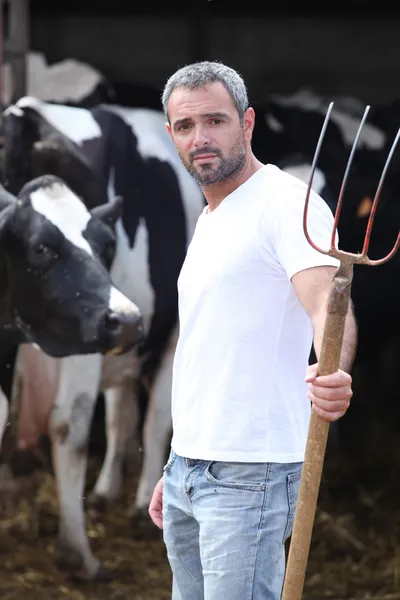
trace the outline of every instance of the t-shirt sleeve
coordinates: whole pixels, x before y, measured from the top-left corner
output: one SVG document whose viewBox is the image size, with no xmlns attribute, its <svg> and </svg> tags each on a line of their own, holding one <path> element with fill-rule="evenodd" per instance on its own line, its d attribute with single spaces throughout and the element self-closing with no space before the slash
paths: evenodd
<svg viewBox="0 0 400 600">
<path fill-rule="evenodd" d="M 340 263 L 338 259 L 319 252 L 312 247 L 307 240 L 303 228 L 303 218 L 307 186 L 300 184 L 298 185 L 294 183 L 283 187 L 272 196 L 264 209 L 261 221 L 261 244 L 265 251 L 273 253 L 277 261 L 281 264 L 289 279 L 302 270 L 317 266 L 331 265 L 338 267 Z M 307 219 L 307 228 L 312 241 L 319 247 L 327 251 L 330 247 L 334 218 L 331 211 L 323 199 L 315 192 L 311 190 Z M 336 247 L 338 247 L 338 237 L 336 233 Z"/>
</svg>

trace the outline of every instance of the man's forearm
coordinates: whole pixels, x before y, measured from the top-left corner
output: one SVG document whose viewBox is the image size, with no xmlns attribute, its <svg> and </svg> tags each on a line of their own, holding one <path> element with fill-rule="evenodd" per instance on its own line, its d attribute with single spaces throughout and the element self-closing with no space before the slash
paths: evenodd
<svg viewBox="0 0 400 600">
<path fill-rule="evenodd" d="M 357 328 L 352 303 L 350 303 L 349 310 L 346 319 L 342 347 L 339 368 L 345 372 L 350 373 L 355 357 L 357 345 Z M 314 317 L 312 321 L 314 333 L 314 348 L 318 361 L 320 354 L 324 327 L 327 314 L 325 309 L 322 310 Z"/>
</svg>

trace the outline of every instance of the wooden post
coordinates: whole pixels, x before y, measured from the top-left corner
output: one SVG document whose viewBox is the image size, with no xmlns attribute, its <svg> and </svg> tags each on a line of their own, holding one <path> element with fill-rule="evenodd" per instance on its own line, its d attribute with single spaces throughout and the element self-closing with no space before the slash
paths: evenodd
<svg viewBox="0 0 400 600">
<path fill-rule="evenodd" d="M 3 0 L 0 0 L 0 106 L 2 109 L 3 101 L 3 73 L 2 68 L 4 60 L 4 21 L 3 12 L 4 8 L 3 4 Z"/>
<path fill-rule="evenodd" d="M 11 68 L 13 83 L 13 92 L 11 100 L 14 103 L 22 96 L 26 95 L 27 89 L 27 55 L 29 48 L 29 0 L 9 0 L 8 5 L 8 31 L 7 40 L 5 46 L 5 54 L 4 59 L 9 61 Z"/>
</svg>

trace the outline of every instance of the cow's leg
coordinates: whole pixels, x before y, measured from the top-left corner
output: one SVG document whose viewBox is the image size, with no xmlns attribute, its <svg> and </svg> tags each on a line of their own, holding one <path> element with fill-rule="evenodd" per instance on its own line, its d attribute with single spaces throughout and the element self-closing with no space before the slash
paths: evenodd
<svg viewBox="0 0 400 600">
<path fill-rule="evenodd" d="M 118 499 L 121 493 L 123 478 L 123 466 L 129 440 L 133 435 L 137 440 L 138 406 L 134 392 L 134 381 L 130 378 L 125 378 L 120 384 L 105 390 L 106 428 L 107 446 L 102 468 L 90 498 L 90 506 L 98 510 L 103 510 L 112 502 Z M 136 445 L 139 449 L 139 441 Z"/>
<path fill-rule="evenodd" d="M 21 488 L 18 484 L 18 480 L 14 477 L 10 466 L 6 460 L 0 462 L 0 511 L 2 519 L 9 515 L 14 514 L 16 504 L 17 504 L 21 495 Z M 9 402 L 1 387 L 0 389 L 0 447 L 1 447 L 4 433 L 10 419 L 10 413 Z"/>
<path fill-rule="evenodd" d="M 14 370 L 10 394 L 11 399 L 9 411 L 9 418 L 11 425 L 7 432 L 7 436 L 3 439 L 2 452 L 2 457 L 5 462 L 9 463 L 15 476 L 29 474 L 39 466 L 48 465 L 47 457 L 40 449 L 40 436 L 48 434 L 48 422 L 53 406 L 57 388 L 59 364 L 58 360 L 45 354 L 32 344 L 21 344 L 15 356 Z"/>
<path fill-rule="evenodd" d="M 173 332 L 164 354 L 149 394 L 149 403 L 144 425 L 143 436 L 143 445 L 144 449 L 143 464 L 135 500 L 130 512 L 133 526 L 142 530 L 148 530 L 148 534 L 154 530 L 148 515 L 148 508 L 155 485 L 161 476 L 164 464 L 167 444 L 170 439 L 172 423 L 171 418 L 171 396 L 173 361 L 177 339 L 177 331 Z M 147 528 L 148 523 L 152 529 Z"/>
<path fill-rule="evenodd" d="M 92 418 L 101 378 L 102 357 L 98 355 L 64 357 L 60 362 L 59 386 L 54 409 L 50 419 L 50 436 L 52 440 L 53 461 L 58 493 L 60 518 L 57 551 L 57 561 L 60 568 L 67 568 L 72 571 L 75 578 L 88 580 L 109 578 L 108 574 L 102 567 L 91 551 L 85 525 L 85 517 L 83 503 L 87 462 L 87 449 Z"/>
</svg>

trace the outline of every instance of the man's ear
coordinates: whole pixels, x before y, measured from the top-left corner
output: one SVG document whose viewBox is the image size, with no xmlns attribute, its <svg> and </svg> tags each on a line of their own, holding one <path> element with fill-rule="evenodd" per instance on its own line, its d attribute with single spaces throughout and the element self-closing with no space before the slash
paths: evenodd
<svg viewBox="0 0 400 600">
<path fill-rule="evenodd" d="M 116 196 L 113 200 L 105 204 L 103 204 L 94 208 L 90 211 L 91 215 L 100 219 L 109 226 L 113 228 L 115 225 L 118 218 L 122 217 L 123 209 L 123 196 Z"/>
<path fill-rule="evenodd" d="M 254 127 L 255 125 L 255 112 L 253 108 L 252 107 L 248 107 L 245 111 L 243 121 L 244 119 L 244 130 L 245 136 L 247 140 L 251 141 L 252 136 Z"/>
</svg>

